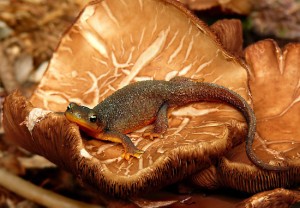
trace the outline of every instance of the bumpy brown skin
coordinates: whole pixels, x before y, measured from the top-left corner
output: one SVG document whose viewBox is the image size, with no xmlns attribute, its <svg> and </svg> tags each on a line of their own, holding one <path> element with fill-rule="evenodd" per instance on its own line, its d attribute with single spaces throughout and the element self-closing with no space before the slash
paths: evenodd
<svg viewBox="0 0 300 208">
<path fill-rule="evenodd" d="M 256 157 L 253 151 L 252 146 L 256 130 L 256 119 L 253 110 L 243 98 L 238 94 L 224 87 L 210 83 L 199 82 L 183 77 L 176 77 L 169 81 L 151 80 L 138 82 L 128 85 L 112 94 L 92 109 L 72 103 L 68 107 L 65 113 L 67 119 L 78 124 L 81 129 L 91 136 L 98 139 L 122 143 L 125 149 L 124 158 L 128 160 L 132 156 L 139 158 L 143 152 L 137 148 L 126 134 L 145 126 L 154 122 L 154 133 L 162 134 L 167 130 L 168 126 L 167 112 L 168 108 L 182 106 L 190 103 L 203 101 L 227 103 L 237 108 L 244 116 L 248 124 L 248 130 L 246 142 L 246 151 L 249 158 L 256 166 L 266 170 L 286 170 L 286 167 L 274 166 L 265 163 Z"/>
</svg>

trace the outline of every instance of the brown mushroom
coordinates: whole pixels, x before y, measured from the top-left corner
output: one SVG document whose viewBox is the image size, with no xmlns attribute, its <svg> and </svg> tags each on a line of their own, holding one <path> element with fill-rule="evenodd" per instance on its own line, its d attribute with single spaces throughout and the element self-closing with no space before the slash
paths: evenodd
<svg viewBox="0 0 300 208">
<path fill-rule="evenodd" d="M 180 194 L 182 195 L 174 194 L 169 192 L 161 191 L 155 194 L 148 194 L 146 197 L 132 200 L 134 203 L 141 207 L 155 207 L 167 205 L 177 208 L 179 207 L 198 208 L 196 207 L 207 208 L 215 207 L 230 208 L 274 208 L 287 208 L 292 207 L 292 205 L 296 208 L 300 201 L 300 192 L 297 190 L 289 190 L 281 188 L 279 188 L 272 190 L 258 193 L 251 196 L 244 194 L 238 194 L 234 191 L 226 190 L 226 194 L 223 192 L 212 192 L 208 194 L 206 193 L 197 192 L 186 194 Z"/>
<path fill-rule="evenodd" d="M 300 107 L 299 102 L 299 92 L 300 62 L 299 58 L 300 52 L 300 44 L 289 44 L 282 50 L 277 46 L 276 42 L 269 40 L 265 40 L 256 43 L 248 47 L 245 51 L 245 55 L 246 61 L 249 65 L 250 85 L 255 113 L 258 121 L 257 130 L 258 135 L 253 146 L 256 154 L 267 163 L 272 164 L 289 166 L 290 170 L 276 172 L 260 170 L 252 166 L 245 153 L 244 149 L 244 145 L 239 145 L 232 150 L 223 158 L 218 167 L 212 167 L 194 176 L 193 181 L 197 184 L 204 187 L 213 188 L 221 186 L 229 187 L 246 192 L 254 193 L 279 187 L 292 187 L 299 184 L 299 167 L 300 163 L 299 158 L 299 154 L 300 148 L 299 144 L 300 132 L 298 128 L 299 114 Z M 209 177 L 210 181 L 203 181 Z"/>
<path fill-rule="evenodd" d="M 274 208 L 272 207 L 288 208 L 295 203 L 300 201 L 300 192 L 298 191 L 287 190 L 285 189 L 280 188 L 264 192 L 254 195 L 235 206 L 237 207 L 235 208 L 242 208 L 246 207 L 257 208 Z"/>
<path fill-rule="evenodd" d="M 222 19 L 224 20 L 219 20 L 210 26 L 210 27 L 216 35 L 222 44 L 225 49 L 230 52 L 234 55 L 238 57 L 242 57 L 243 53 L 243 34 L 241 21 L 237 19 Z"/>
<path fill-rule="evenodd" d="M 190 9 L 195 10 L 205 10 L 217 7 L 222 8 L 220 9 L 225 10 L 233 12 L 238 14 L 242 14 L 244 15 L 249 14 L 252 8 L 254 3 L 253 0 L 242 0 L 244 1 L 236 0 L 224 0 L 226 1 L 216 0 L 178 0 L 181 2 L 187 5 Z"/>
<path fill-rule="evenodd" d="M 91 107 L 121 87 L 135 81 L 147 79 L 163 79 L 168 80 L 175 76 L 184 76 L 216 83 L 227 87 L 237 92 L 249 101 L 249 94 L 247 86 L 247 73 L 244 67 L 236 58 L 225 51 L 209 28 L 176 1 L 150 0 L 138 1 L 107 0 L 93 2 L 83 10 L 77 20 L 62 39 L 39 86 L 29 101 L 16 92 L 7 97 L 4 106 L 4 126 L 8 137 L 17 144 L 31 151 L 44 156 L 61 167 L 66 169 L 87 183 L 103 192 L 114 196 L 127 197 L 158 188 L 175 182 L 208 167 L 235 145 L 244 141 L 246 126 L 240 112 L 225 104 L 215 103 L 198 103 L 171 111 L 168 130 L 163 139 L 147 140 L 140 137 L 145 129 L 129 134 L 134 143 L 145 152 L 140 159 L 132 158 L 127 162 L 120 157 L 123 149 L 120 145 L 96 140 L 88 140 L 81 134 L 76 124 L 68 122 L 63 115 L 53 112 L 64 111 L 70 100 Z"/>
</svg>

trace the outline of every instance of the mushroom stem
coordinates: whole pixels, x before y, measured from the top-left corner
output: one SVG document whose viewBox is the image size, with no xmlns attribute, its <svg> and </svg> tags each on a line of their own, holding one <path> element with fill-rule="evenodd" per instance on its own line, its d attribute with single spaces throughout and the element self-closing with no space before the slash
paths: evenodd
<svg viewBox="0 0 300 208">
<path fill-rule="evenodd" d="M 19 177 L 9 172 L 3 168 L 0 168 L 0 185 L 9 190 L 25 198 L 47 207 L 51 207 L 72 208 L 101 208 L 101 206 L 88 204 L 74 200 L 65 197 L 50 191 L 46 190 L 26 181 Z"/>
</svg>

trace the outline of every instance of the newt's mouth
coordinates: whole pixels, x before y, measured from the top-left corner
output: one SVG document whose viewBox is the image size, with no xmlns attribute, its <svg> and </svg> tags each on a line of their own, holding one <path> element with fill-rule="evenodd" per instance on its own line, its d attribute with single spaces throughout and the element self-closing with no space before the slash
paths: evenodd
<svg viewBox="0 0 300 208">
<path fill-rule="evenodd" d="M 96 123 L 93 123 L 89 122 L 85 119 L 79 115 L 76 115 L 76 113 L 67 111 L 65 113 L 66 118 L 71 122 L 76 123 L 80 128 L 82 130 L 88 133 L 91 132 L 96 133 L 94 132 L 98 132 L 98 128 L 99 129 Z"/>
</svg>

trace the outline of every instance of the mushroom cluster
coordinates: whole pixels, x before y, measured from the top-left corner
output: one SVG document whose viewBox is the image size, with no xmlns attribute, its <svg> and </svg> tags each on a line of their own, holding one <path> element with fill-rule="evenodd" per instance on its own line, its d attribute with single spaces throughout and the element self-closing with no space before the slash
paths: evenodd
<svg viewBox="0 0 300 208">
<path fill-rule="evenodd" d="M 226 21 L 211 29 L 179 3 L 171 0 L 104 0 L 94 2 L 86 6 L 73 25 L 64 35 L 39 86 L 28 101 L 18 91 L 8 96 L 4 104 L 4 126 L 7 136 L 17 144 L 30 151 L 42 155 L 59 166 L 71 172 L 84 182 L 109 195 L 120 197 L 129 197 L 174 183 L 193 175 L 192 181 L 200 187 L 213 188 L 223 186 L 253 193 L 277 187 L 288 187 L 298 183 L 297 146 L 287 146 L 298 140 L 296 131 L 291 141 L 287 141 L 294 127 L 291 123 L 287 131 L 273 131 L 274 122 L 281 122 L 286 124 L 289 119 L 298 119 L 297 114 L 288 112 L 292 109 L 297 111 L 297 94 L 296 68 L 300 66 L 296 58 L 300 45 L 290 45 L 282 54 L 272 41 L 263 42 L 248 48 L 246 52 L 246 59 L 250 69 L 232 54 L 240 54 L 240 45 L 229 48 L 231 40 L 215 34 L 231 22 Z M 132 158 L 128 161 L 121 159 L 123 149 L 121 145 L 97 140 L 91 140 L 81 133 L 77 125 L 68 121 L 62 113 L 70 102 L 75 102 L 92 108 L 102 100 L 117 90 L 130 83 L 142 80 L 156 79 L 169 80 L 177 75 L 219 84 L 238 93 L 253 105 L 259 122 L 258 131 L 261 138 L 257 137 L 255 145 L 256 153 L 268 163 L 293 165 L 292 169 L 286 172 L 271 172 L 260 170 L 251 164 L 245 156 L 244 143 L 247 127 L 244 119 L 238 111 L 226 104 L 202 102 L 175 109 L 170 112 L 168 130 L 162 139 L 149 140 L 142 138 L 142 133 L 152 127 L 148 126 L 129 135 L 133 140 L 134 144 L 145 151 L 141 158 Z M 269 60 L 263 60 L 265 49 L 278 65 L 278 71 L 274 72 L 278 77 L 268 81 L 279 89 L 268 89 L 273 85 L 261 86 L 262 81 L 266 81 Z M 275 85 L 292 77 L 296 80 L 287 88 Z M 284 64 L 287 58 L 294 66 L 286 70 Z M 276 98 L 289 97 L 285 104 Z M 270 105 L 269 112 L 262 108 L 266 105 Z M 252 95 L 251 99 L 249 88 L 249 79 Z M 237 40 L 242 39 L 238 31 Z M 287 76 L 280 76 L 289 71 Z M 261 62 L 257 63 L 257 55 Z M 279 152 L 286 152 L 282 156 Z M 234 33 L 232 28 L 229 33 Z"/>
</svg>

